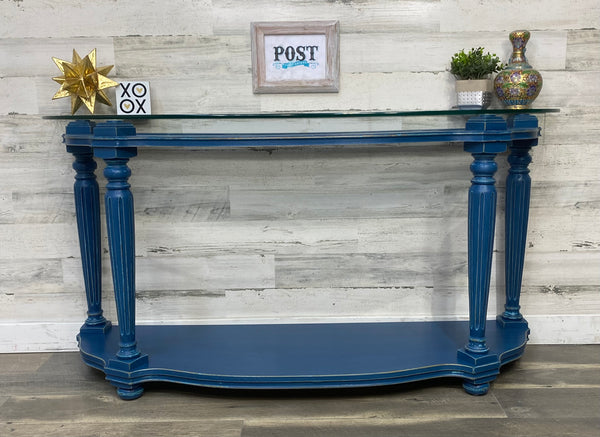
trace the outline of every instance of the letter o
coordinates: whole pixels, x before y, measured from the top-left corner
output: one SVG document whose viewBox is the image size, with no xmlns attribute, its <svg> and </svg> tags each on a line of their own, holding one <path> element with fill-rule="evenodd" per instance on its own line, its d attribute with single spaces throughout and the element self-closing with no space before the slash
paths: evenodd
<svg viewBox="0 0 600 437">
<path fill-rule="evenodd" d="M 132 100 L 128 99 L 123 99 L 125 100 L 121 100 L 120 104 L 120 108 L 122 112 L 128 114 L 133 112 L 134 108 L 134 104 Z M 127 104 L 125 103 L 129 103 L 129 108 L 126 108 L 124 104 Z"/>
<path fill-rule="evenodd" d="M 292 46 L 288 46 L 285 51 L 285 55 L 287 60 L 289 61 L 293 61 L 295 58 L 295 54 L 296 56 L 295 50 Z"/>
<path fill-rule="evenodd" d="M 137 83 L 133 85 L 132 93 L 137 97 L 142 97 L 146 95 L 147 91 L 147 89 L 145 85 L 141 83 Z M 142 88 L 143 88 L 143 92 L 140 94 L 137 93 L 137 88 L 138 86 Z"/>
</svg>

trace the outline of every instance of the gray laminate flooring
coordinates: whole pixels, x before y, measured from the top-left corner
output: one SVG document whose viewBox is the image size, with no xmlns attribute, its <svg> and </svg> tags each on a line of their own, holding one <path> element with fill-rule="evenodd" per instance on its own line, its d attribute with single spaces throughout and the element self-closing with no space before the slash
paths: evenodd
<svg viewBox="0 0 600 437">
<path fill-rule="evenodd" d="M 474 397 L 463 392 L 460 380 L 445 379 L 378 389 L 310 391 L 270 391 L 266 392 L 214 390 L 167 384 L 147 384 L 144 396 L 134 401 L 121 401 L 112 386 L 103 379 L 103 374 L 84 365 L 76 353 L 0 354 L 0 436 L 145 436 L 230 436 L 259 437 L 282 436 L 369 436 L 512 436 L 600 436 L 600 345 L 585 346 L 563 345 L 530 345 L 521 361 L 507 365 L 486 396 Z"/>
</svg>

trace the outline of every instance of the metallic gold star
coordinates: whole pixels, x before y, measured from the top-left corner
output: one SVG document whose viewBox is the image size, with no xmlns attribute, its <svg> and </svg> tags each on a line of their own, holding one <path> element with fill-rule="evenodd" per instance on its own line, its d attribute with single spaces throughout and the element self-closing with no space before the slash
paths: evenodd
<svg viewBox="0 0 600 437">
<path fill-rule="evenodd" d="M 62 76 L 51 78 L 62 86 L 52 99 L 56 99 L 71 96 L 71 112 L 73 114 L 84 104 L 92 114 L 94 113 L 96 101 L 111 106 L 113 106 L 103 89 L 118 86 L 118 83 L 110 79 L 106 76 L 113 67 L 112 65 L 96 68 L 96 49 L 93 49 L 83 60 L 74 49 L 73 54 L 72 62 L 61 60 L 57 58 L 52 58 L 63 74 Z"/>
</svg>

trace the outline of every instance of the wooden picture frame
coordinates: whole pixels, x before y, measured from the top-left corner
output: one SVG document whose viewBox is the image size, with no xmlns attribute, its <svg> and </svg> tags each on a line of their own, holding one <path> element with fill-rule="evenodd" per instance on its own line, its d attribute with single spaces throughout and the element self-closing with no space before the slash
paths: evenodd
<svg viewBox="0 0 600 437">
<path fill-rule="evenodd" d="M 253 93 L 298 93 L 321 92 L 339 92 L 339 20 L 329 21 L 283 22 L 255 22 L 251 24 L 252 61 L 253 73 Z"/>
</svg>

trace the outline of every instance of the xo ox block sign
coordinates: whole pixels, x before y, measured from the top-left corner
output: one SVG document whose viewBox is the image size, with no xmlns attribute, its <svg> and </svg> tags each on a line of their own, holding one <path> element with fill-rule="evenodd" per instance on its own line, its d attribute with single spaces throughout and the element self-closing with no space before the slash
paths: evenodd
<svg viewBox="0 0 600 437">
<path fill-rule="evenodd" d="M 151 106 L 149 82 L 145 81 L 122 81 L 117 89 L 117 115 L 147 115 L 151 114 Z"/>
</svg>

